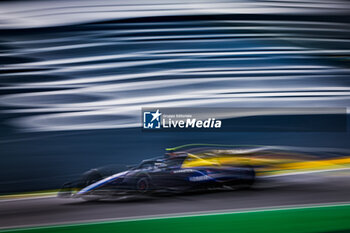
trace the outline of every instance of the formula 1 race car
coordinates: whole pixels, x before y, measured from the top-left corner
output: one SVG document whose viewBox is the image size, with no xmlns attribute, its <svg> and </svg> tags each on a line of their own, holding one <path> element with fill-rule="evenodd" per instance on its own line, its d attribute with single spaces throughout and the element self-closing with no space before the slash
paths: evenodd
<svg viewBox="0 0 350 233">
<path fill-rule="evenodd" d="M 346 169 L 350 168 L 350 160 L 348 156 L 339 155 L 325 151 L 318 151 L 314 148 L 297 148 L 277 146 L 236 146 L 202 145 L 193 144 L 167 149 L 165 156 L 142 161 L 139 165 L 132 166 L 127 169 L 98 169 L 93 169 L 87 172 L 78 180 L 64 184 L 57 196 L 62 197 L 80 197 L 87 200 L 93 200 L 139 194 L 144 195 L 154 195 L 164 193 L 176 193 L 214 189 L 228 189 L 247 188 L 253 185 L 257 177 L 277 177 L 312 173 L 333 170 Z"/>
<path fill-rule="evenodd" d="M 198 152 L 208 153 L 213 152 L 213 148 L 197 148 L 196 153 L 192 153 L 188 150 L 172 151 L 166 153 L 164 157 L 159 157 L 142 161 L 140 164 L 131 167 L 127 170 L 120 172 L 106 174 L 105 169 L 93 169 L 87 172 L 78 180 L 73 182 L 69 182 L 64 185 L 58 194 L 59 197 L 80 197 L 87 200 L 93 200 L 113 197 L 114 196 L 123 196 L 137 194 L 148 195 L 162 193 L 175 193 L 192 191 L 205 190 L 225 187 L 228 188 L 248 188 L 254 183 L 255 177 L 255 172 L 253 167 L 248 164 L 244 164 L 239 162 L 227 164 L 219 164 L 209 158 L 208 154 L 199 155 Z"/>
</svg>

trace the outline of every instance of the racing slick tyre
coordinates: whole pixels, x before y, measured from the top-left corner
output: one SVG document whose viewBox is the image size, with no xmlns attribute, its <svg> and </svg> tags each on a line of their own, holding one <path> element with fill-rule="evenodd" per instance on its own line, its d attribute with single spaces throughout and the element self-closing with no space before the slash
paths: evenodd
<svg viewBox="0 0 350 233">
<path fill-rule="evenodd" d="M 91 185 L 92 184 L 102 179 L 103 179 L 103 177 L 97 169 L 93 169 L 89 171 L 84 174 L 84 176 L 83 181 L 85 186 Z"/>
<path fill-rule="evenodd" d="M 90 185 L 102 179 L 103 179 L 103 177 L 97 169 L 92 169 L 84 174 L 84 177 L 83 182 L 85 187 Z M 89 195 L 85 196 L 82 196 L 82 198 L 86 201 L 96 201 L 100 200 L 100 197 L 98 196 Z"/>
<path fill-rule="evenodd" d="M 245 167 L 241 167 L 239 177 L 240 177 L 238 181 L 234 182 L 230 185 L 231 188 L 236 189 L 247 189 L 251 188 L 255 181 L 255 171 L 253 167 L 247 166 Z"/>
<path fill-rule="evenodd" d="M 245 168 L 242 172 L 242 182 L 240 186 L 238 187 L 241 189 L 247 189 L 251 188 L 255 181 L 255 171 L 253 167 L 247 166 L 249 167 L 245 167 Z"/>
<path fill-rule="evenodd" d="M 151 183 L 148 177 L 144 176 L 142 176 L 138 179 L 137 179 L 136 183 L 136 187 L 135 188 L 137 192 L 137 193 L 142 194 L 150 194 L 152 189 L 151 188 Z"/>
</svg>

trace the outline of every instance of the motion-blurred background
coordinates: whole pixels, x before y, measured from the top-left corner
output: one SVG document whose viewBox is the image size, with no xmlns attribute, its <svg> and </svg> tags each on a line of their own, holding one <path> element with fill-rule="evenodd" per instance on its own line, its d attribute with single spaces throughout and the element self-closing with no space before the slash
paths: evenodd
<svg viewBox="0 0 350 233">
<path fill-rule="evenodd" d="M 141 132 L 141 107 L 347 107 L 350 103 L 349 57 L 350 49 L 350 2 L 343 0 L 290 0 L 286 1 L 252 0 L 195 0 L 183 1 L 179 0 L 81 1 L 62 1 L 0 1 L 0 155 L 0 193 L 7 193 L 54 189 L 88 169 L 109 164 L 134 164 L 143 159 L 164 154 L 164 148 L 190 143 L 250 144 L 319 147 L 350 149 L 348 132 L 213 132 L 209 133 L 187 132 Z"/>
</svg>

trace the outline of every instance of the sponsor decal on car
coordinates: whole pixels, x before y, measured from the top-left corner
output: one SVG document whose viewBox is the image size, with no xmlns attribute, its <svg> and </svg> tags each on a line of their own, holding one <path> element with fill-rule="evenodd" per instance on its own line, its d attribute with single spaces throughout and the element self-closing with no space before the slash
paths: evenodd
<svg viewBox="0 0 350 233">
<path fill-rule="evenodd" d="M 189 181 L 194 182 L 202 181 L 213 180 L 213 178 L 207 175 L 201 175 L 199 176 L 195 176 L 189 177 Z"/>
</svg>

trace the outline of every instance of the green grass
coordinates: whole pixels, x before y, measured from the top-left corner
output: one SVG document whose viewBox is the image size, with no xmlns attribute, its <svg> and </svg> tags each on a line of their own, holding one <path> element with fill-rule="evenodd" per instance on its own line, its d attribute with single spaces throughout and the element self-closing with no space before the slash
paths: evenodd
<svg viewBox="0 0 350 233">
<path fill-rule="evenodd" d="M 344 205 L 340 206 L 313 207 L 294 209 L 269 210 L 264 211 L 218 214 L 182 217 L 172 217 L 157 219 L 148 219 L 138 220 L 80 224 L 65 226 L 57 226 L 27 229 L 15 229 L 9 231 L 19 233 L 23 232 L 30 233 L 42 233 L 46 232 L 55 233 L 91 233 L 104 232 L 109 233 L 113 232 L 124 233 L 195 233 L 226 233 L 230 232 L 241 233 L 312 233 L 321 232 L 350 231 L 350 205 Z"/>
</svg>

